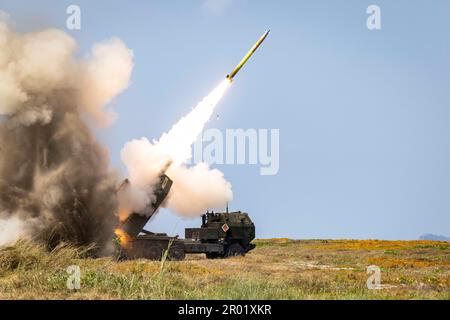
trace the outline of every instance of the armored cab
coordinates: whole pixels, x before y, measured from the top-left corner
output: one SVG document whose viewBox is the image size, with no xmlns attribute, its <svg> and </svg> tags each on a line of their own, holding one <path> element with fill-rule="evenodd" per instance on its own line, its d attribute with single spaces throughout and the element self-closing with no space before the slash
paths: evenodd
<svg viewBox="0 0 450 320">
<path fill-rule="evenodd" d="M 172 185 L 172 181 L 167 175 L 162 174 L 159 181 L 154 187 L 155 200 L 142 212 L 138 213 L 131 213 L 125 220 L 121 222 L 120 227 L 116 231 L 120 246 L 120 257 L 124 259 L 129 259 L 144 258 L 154 260 L 160 260 L 167 251 L 167 258 L 171 260 L 183 260 L 185 256 L 183 241 L 175 237 L 171 237 L 164 233 L 153 233 L 144 229 L 146 224 L 156 212 L 167 196 Z M 128 180 L 125 180 L 118 192 L 125 191 L 129 186 Z"/>
<path fill-rule="evenodd" d="M 208 212 L 202 216 L 202 224 L 200 228 L 187 228 L 185 231 L 185 253 L 205 253 L 208 258 L 221 258 L 240 255 L 244 255 L 256 246 L 250 242 L 255 238 L 255 226 L 248 214 L 240 211 L 233 212 L 226 212 L 219 213 Z"/>
</svg>

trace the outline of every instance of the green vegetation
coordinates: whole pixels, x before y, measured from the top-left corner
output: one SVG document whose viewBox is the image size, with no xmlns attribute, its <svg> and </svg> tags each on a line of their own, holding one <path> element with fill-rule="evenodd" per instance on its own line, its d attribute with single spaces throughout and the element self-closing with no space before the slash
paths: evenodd
<svg viewBox="0 0 450 320">
<path fill-rule="evenodd" d="M 49 252 L 42 246 L 23 241 L 0 249 L 0 299 L 215 299 L 450 299 L 450 243 L 426 241 L 330 240 L 309 240 L 266 239 L 255 241 L 258 247 L 246 256 L 227 259 L 208 260 L 202 255 L 188 255 L 186 261 L 117 261 L 113 258 L 89 258 L 91 248 L 77 248 L 63 244 Z M 367 275 L 366 268 L 369 264 L 381 267 L 381 281 L 383 288 L 379 290 L 369 290 L 366 286 Z M 81 271 L 81 289 L 69 290 L 66 284 L 69 274 L 65 271 L 69 265 L 78 265 Z"/>
</svg>

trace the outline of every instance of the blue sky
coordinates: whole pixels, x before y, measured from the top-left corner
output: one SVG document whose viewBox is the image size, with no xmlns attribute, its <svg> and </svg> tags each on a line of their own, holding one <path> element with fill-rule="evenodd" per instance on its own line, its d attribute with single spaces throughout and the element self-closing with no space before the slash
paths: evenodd
<svg viewBox="0 0 450 320">
<path fill-rule="evenodd" d="M 48 27 L 65 28 L 67 5 L 74 4 L 81 6 L 82 28 L 78 31 L 66 31 L 79 42 L 79 55 L 85 55 L 93 43 L 115 36 L 120 38 L 134 51 L 135 65 L 130 88 L 115 100 L 111 106 L 120 114 L 115 125 L 97 135 L 110 149 L 112 165 L 123 170 L 119 153 L 125 141 L 144 136 L 156 138 L 187 112 L 228 73 L 266 28 L 273 30 L 268 39 L 241 72 L 216 111 L 221 118 L 211 120 L 208 127 L 224 130 L 228 128 L 280 128 L 280 172 L 274 176 L 260 176 L 258 166 L 219 166 L 233 186 L 234 199 L 229 208 L 249 212 L 256 223 L 257 237 L 415 239 L 423 233 L 450 234 L 450 3 L 446 1 L 366 1 L 358 0 L 336 1 L 293 1 L 219 0 L 212 4 L 207 1 L 132 1 L 66 1 L 0 1 L 0 9 L 9 13 L 21 32 Z M 199 220 L 184 220 L 163 209 L 148 228 L 154 231 L 183 234 L 184 227 L 199 225 Z M 370 32 L 366 27 L 366 9 L 371 3 L 381 7 L 382 30 Z"/>
</svg>

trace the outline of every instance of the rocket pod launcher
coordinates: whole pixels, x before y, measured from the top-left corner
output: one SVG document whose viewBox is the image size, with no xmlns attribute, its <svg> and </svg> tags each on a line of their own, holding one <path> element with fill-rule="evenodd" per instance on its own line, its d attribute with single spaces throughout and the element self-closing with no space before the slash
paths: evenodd
<svg viewBox="0 0 450 320">
<path fill-rule="evenodd" d="M 131 213 L 120 225 L 116 232 L 120 246 L 120 257 L 123 259 L 129 259 L 144 258 L 152 260 L 160 260 L 167 251 L 167 258 L 171 260 L 183 260 L 185 256 L 184 245 L 183 241 L 175 237 L 171 237 L 164 233 L 154 233 L 143 229 L 147 223 L 157 211 L 166 198 L 169 192 L 173 182 L 167 175 L 162 174 L 159 181 L 154 187 L 155 200 L 141 213 Z M 129 181 L 126 179 L 119 189 L 119 193 L 125 188 L 129 187 Z"/>
</svg>

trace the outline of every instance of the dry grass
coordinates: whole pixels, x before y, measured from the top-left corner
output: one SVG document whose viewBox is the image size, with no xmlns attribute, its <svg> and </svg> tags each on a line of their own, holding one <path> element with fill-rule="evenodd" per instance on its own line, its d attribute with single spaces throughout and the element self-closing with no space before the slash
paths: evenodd
<svg viewBox="0 0 450 320">
<path fill-rule="evenodd" d="M 141 260 L 131 261 L 117 261 L 112 258 L 91 259 L 85 254 L 90 250 L 61 246 L 49 253 L 43 247 L 25 242 L 20 242 L 13 246 L 0 249 L 0 299 L 38 299 L 42 298 L 83 299 L 450 299 L 450 244 L 443 242 L 419 241 L 398 241 L 310 240 L 268 239 L 255 241 L 258 247 L 245 257 L 238 257 L 230 259 L 208 260 L 202 255 L 188 255 L 186 261 L 176 262 L 166 261 L 161 269 L 161 262 Z M 382 269 L 381 279 L 384 289 L 378 290 L 367 290 L 366 285 L 367 276 L 366 267 L 375 264 Z M 66 268 L 70 265 L 78 265 L 81 269 L 81 290 L 69 290 L 66 286 L 67 277 Z"/>
</svg>

